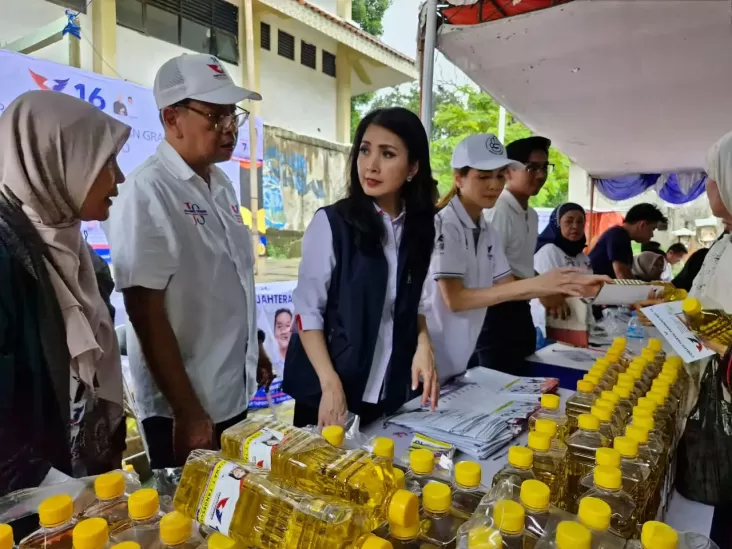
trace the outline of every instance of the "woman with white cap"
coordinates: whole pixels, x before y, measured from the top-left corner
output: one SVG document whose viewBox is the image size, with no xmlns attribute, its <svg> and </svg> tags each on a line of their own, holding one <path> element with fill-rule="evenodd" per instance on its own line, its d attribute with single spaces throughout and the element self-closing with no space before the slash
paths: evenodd
<svg viewBox="0 0 732 549">
<path fill-rule="evenodd" d="M 513 276 L 499 235 L 483 217 L 483 210 L 494 206 L 504 187 L 506 169 L 511 166 L 521 169 L 522 165 L 509 159 L 502 143 L 493 134 L 479 134 L 467 137 L 457 145 L 452 158 L 454 186 L 438 205 L 441 209 L 436 216 L 436 243 L 424 291 L 430 304 L 427 317 L 430 336 L 433 342 L 438 374 L 441 381 L 465 371 L 475 348 L 489 306 L 516 300 L 523 300 L 555 294 L 585 295 L 606 278 L 586 275 L 573 268 L 556 269 L 534 278 L 518 280 Z"/>
</svg>

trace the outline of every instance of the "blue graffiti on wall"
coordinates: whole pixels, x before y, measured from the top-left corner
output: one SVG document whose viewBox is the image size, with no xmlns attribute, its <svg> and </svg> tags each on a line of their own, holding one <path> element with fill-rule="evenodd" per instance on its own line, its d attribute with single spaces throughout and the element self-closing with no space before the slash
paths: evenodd
<svg viewBox="0 0 732 549">
<path fill-rule="evenodd" d="M 324 180 L 308 180 L 308 167 L 306 158 L 301 154 L 293 152 L 282 152 L 274 145 L 267 148 L 264 153 L 262 177 L 262 206 L 265 212 L 266 226 L 277 229 L 285 229 L 287 216 L 286 217 L 283 189 L 291 188 L 295 190 L 298 196 L 304 196 L 311 191 L 317 200 L 325 200 L 325 193 Z"/>
</svg>

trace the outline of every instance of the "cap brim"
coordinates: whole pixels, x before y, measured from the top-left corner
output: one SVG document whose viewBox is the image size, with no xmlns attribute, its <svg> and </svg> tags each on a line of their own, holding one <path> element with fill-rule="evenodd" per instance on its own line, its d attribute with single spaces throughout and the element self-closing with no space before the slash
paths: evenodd
<svg viewBox="0 0 732 549">
<path fill-rule="evenodd" d="M 219 105 L 232 105 L 245 100 L 261 101 L 262 97 L 260 94 L 237 86 L 231 85 L 209 92 L 190 96 L 189 99 Z"/>
<path fill-rule="evenodd" d="M 474 169 L 486 171 L 494 170 L 504 168 L 523 169 L 526 167 L 522 163 L 508 159 L 488 159 L 482 162 L 471 163 L 470 167 Z"/>
</svg>

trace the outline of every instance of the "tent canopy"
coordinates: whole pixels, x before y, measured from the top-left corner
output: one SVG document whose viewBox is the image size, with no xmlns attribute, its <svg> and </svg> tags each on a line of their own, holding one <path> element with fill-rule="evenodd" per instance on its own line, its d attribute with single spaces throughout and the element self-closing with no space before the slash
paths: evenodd
<svg viewBox="0 0 732 549">
<path fill-rule="evenodd" d="M 577 0 L 564 4 L 486 23 L 459 26 L 443 23 L 438 36 L 438 50 L 534 131 L 550 137 L 559 149 L 595 177 L 610 177 L 622 174 L 679 172 L 704 170 L 706 149 L 722 135 L 732 129 L 732 34 L 731 3 L 726 0 Z"/>
</svg>

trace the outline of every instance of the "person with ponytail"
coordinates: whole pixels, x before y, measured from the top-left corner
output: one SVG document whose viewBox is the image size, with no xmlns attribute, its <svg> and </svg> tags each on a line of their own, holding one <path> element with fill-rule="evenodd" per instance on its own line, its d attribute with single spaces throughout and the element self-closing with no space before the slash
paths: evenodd
<svg viewBox="0 0 732 549">
<path fill-rule="evenodd" d="M 588 276 L 572 268 L 555 269 L 536 277 L 519 280 L 513 275 L 499 234 L 483 216 L 483 211 L 494 206 L 505 185 L 505 173 L 508 168 L 523 169 L 523 165 L 508 158 L 503 144 L 492 133 L 468 136 L 456 146 L 452 159 L 454 186 L 437 205 L 441 208 L 435 218 L 435 246 L 424 293 L 429 304 L 427 319 L 440 381 L 461 374 L 467 369 L 483 326 L 487 308 L 496 304 L 557 294 L 572 295 L 591 295 L 607 277 Z"/>
</svg>

